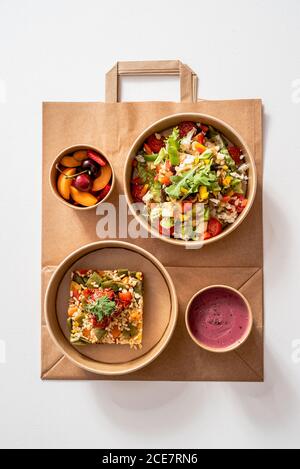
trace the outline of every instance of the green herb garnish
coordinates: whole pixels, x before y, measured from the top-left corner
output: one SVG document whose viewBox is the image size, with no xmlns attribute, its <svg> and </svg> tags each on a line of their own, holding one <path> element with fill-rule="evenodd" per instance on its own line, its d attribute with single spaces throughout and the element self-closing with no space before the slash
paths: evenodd
<svg viewBox="0 0 300 469">
<path fill-rule="evenodd" d="M 105 316 L 109 316 L 114 312 L 116 308 L 116 304 L 115 301 L 111 300 L 106 296 L 104 296 L 99 298 L 95 301 L 86 305 L 85 307 L 86 311 L 87 311 L 95 315 L 100 322 Z"/>
</svg>

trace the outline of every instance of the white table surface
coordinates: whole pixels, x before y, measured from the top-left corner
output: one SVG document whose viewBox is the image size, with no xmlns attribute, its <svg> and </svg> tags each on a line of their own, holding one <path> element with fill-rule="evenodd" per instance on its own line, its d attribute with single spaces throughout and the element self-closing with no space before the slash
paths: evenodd
<svg viewBox="0 0 300 469">
<path fill-rule="evenodd" d="M 51 0 L 40 2 L 36 0 L 0 0 L 0 129 L 2 174 L 0 178 L 1 244 L 0 398 L 0 446 L 13 448 L 136 447 L 160 448 L 269 447 L 300 447 L 300 324 L 299 289 L 300 267 L 299 236 L 300 221 L 298 196 L 300 147 L 299 132 L 300 102 L 300 2 L 296 0 L 237 0 L 143 1 Z M 95 101 L 104 99 L 104 73 L 118 60 L 167 59 L 179 58 L 190 65 L 200 76 L 199 95 L 207 99 L 262 97 L 265 111 L 264 124 L 264 235 L 265 257 L 265 384 L 218 383 L 42 382 L 40 378 L 40 231 L 41 193 L 42 101 Z M 123 82 L 123 95 L 126 100 L 162 99 L 178 100 L 177 79 L 149 79 L 139 84 L 132 78 Z M 77 419 L 84 420 L 82 431 Z"/>
</svg>

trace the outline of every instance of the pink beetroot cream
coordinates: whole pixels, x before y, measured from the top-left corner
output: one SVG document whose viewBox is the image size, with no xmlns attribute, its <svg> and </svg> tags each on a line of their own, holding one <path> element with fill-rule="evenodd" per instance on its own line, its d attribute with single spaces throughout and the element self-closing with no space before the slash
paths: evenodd
<svg viewBox="0 0 300 469">
<path fill-rule="evenodd" d="M 227 348 L 236 343 L 245 336 L 248 329 L 250 319 L 248 309 L 242 298 L 232 290 L 219 287 L 215 287 L 204 291 L 195 298 L 190 307 L 188 320 L 190 329 L 195 338 L 204 345 L 214 348 Z"/>
</svg>

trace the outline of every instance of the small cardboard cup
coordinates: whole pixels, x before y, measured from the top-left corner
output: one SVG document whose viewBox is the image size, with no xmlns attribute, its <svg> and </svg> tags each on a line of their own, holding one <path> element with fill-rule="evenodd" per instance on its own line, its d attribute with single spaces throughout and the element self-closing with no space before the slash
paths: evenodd
<svg viewBox="0 0 300 469">
<path fill-rule="evenodd" d="M 224 353 L 229 352 L 235 350 L 245 343 L 249 336 L 252 330 L 253 324 L 253 314 L 250 305 L 248 301 L 242 293 L 238 290 L 232 287 L 226 285 L 222 285 L 211 285 L 207 287 L 200 290 L 193 295 L 188 304 L 186 309 L 185 316 L 185 322 L 187 330 L 192 340 L 200 347 L 210 352 L 219 353 Z M 197 339 L 192 332 L 189 323 L 189 318 L 192 302 L 193 304 L 194 299 L 200 295 L 205 291 L 209 290 L 219 288 L 224 290 L 228 290 L 232 292 L 241 298 L 247 309 L 249 317 L 249 321 L 247 329 L 243 336 L 230 346 L 222 348 L 212 347 L 208 346 Z"/>
<path fill-rule="evenodd" d="M 124 187 L 126 199 L 132 213 L 143 227 L 155 237 L 157 237 L 171 244 L 195 248 L 207 245 L 214 242 L 222 239 L 235 230 L 242 222 L 245 219 L 251 208 L 255 197 L 257 184 L 257 173 L 254 159 L 246 143 L 236 130 L 233 129 L 230 125 L 216 117 L 200 113 L 178 113 L 160 119 L 150 126 L 139 135 L 131 147 L 126 160 L 124 171 Z M 242 149 L 245 158 L 245 162 L 249 164 L 247 194 L 248 203 L 243 211 L 237 218 L 235 222 L 228 226 L 218 235 L 207 240 L 193 241 L 188 241 L 172 238 L 161 234 L 149 224 L 143 216 L 137 213 L 133 205 L 134 202 L 132 197 L 130 184 L 132 171 L 132 162 L 138 151 L 142 146 L 147 137 L 154 133 L 158 133 L 169 128 L 177 125 L 183 121 L 189 121 L 200 122 L 206 125 L 210 125 L 214 127 L 227 137 L 230 142 Z"/>
<path fill-rule="evenodd" d="M 114 188 L 115 180 L 115 176 L 113 166 L 107 156 L 100 149 L 90 145 L 81 144 L 77 144 L 66 148 L 59 152 L 59 153 L 53 162 L 50 168 L 49 177 L 49 182 L 53 193 L 59 201 L 72 208 L 80 211 L 93 209 L 108 199 L 112 192 Z M 77 206 L 66 200 L 59 194 L 57 187 L 57 181 L 59 174 L 57 166 L 61 160 L 64 156 L 72 153 L 79 150 L 92 150 L 104 156 L 105 159 L 108 163 L 112 171 L 111 184 L 110 190 L 106 196 L 101 200 L 97 203 L 91 206 L 85 207 L 81 206 Z"/>
</svg>

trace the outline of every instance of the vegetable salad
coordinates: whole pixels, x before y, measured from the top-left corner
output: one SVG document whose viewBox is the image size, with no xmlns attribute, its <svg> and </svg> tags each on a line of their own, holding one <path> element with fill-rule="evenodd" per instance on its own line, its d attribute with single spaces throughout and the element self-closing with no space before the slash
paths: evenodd
<svg viewBox="0 0 300 469">
<path fill-rule="evenodd" d="M 131 183 L 131 191 L 134 202 L 140 202 L 144 204 L 143 213 L 158 230 L 162 235 L 185 240 L 193 240 L 208 239 L 221 233 L 224 228 L 234 222 L 247 205 L 247 194 L 248 165 L 244 160 L 244 156 L 241 149 L 231 144 L 224 135 L 211 126 L 205 125 L 199 122 L 190 122 L 186 121 L 173 128 L 149 136 L 133 161 L 133 167 Z"/>
<path fill-rule="evenodd" d="M 107 270 L 80 269 L 73 272 L 71 281 L 67 323 L 70 331 L 70 340 L 74 345 L 93 344 L 127 344 L 131 347 L 141 347 L 142 339 L 143 315 L 143 272 L 132 272 L 127 269 Z"/>
</svg>

